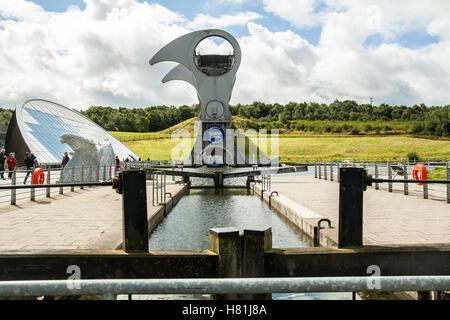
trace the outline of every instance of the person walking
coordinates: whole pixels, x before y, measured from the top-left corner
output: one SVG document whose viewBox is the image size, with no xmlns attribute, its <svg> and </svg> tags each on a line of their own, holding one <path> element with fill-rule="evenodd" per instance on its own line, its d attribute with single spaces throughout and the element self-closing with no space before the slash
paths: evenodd
<svg viewBox="0 0 450 320">
<path fill-rule="evenodd" d="M 31 159 L 32 158 L 34 168 L 35 166 L 36 168 L 39 164 L 35 155 L 33 155 L 35 154 L 31 152 L 30 155 Z"/>
<path fill-rule="evenodd" d="M 70 157 L 69 157 L 67 152 L 64 152 L 64 155 L 62 161 L 62 168 L 65 168 L 68 163 L 69 163 L 70 159 Z"/>
<path fill-rule="evenodd" d="M 118 156 L 115 157 L 116 165 L 116 170 L 117 172 L 120 168 L 120 160 Z"/>
<path fill-rule="evenodd" d="M 6 160 L 8 159 L 8 155 L 7 157 L 5 149 L 2 149 L 0 155 L 0 178 L 3 180 L 5 180 L 4 175 Z"/>
<path fill-rule="evenodd" d="M 27 169 L 27 172 L 23 182 L 25 185 L 28 178 L 32 172 L 34 168 L 35 162 L 37 162 L 36 157 L 32 158 L 30 153 L 26 151 L 25 155 L 24 162 Z"/>
<path fill-rule="evenodd" d="M 9 169 L 8 178 L 11 179 L 12 179 L 13 171 L 14 173 L 16 163 L 16 159 L 13 153 L 10 153 L 8 160 L 7 158 L 8 171 Z"/>
</svg>

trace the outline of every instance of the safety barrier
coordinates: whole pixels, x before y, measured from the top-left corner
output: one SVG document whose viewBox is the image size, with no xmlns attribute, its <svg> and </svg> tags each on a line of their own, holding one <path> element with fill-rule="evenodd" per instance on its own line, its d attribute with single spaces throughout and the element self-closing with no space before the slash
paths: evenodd
<svg viewBox="0 0 450 320">
<path fill-rule="evenodd" d="M 446 200 L 450 205 L 450 186 L 447 181 L 450 181 L 450 166 L 449 162 L 445 163 L 429 163 L 423 167 L 428 168 L 436 168 L 445 169 L 446 180 L 441 179 L 439 180 L 411 180 L 409 174 L 417 163 L 405 162 L 391 162 L 389 161 L 385 163 L 378 162 L 348 163 L 327 163 L 317 162 L 313 164 L 314 166 L 315 178 L 328 180 L 328 171 L 330 174 L 330 180 L 333 181 L 334 175 L 334 167 L 337 167 L 337 181 L 340 182 L 340 167 L 346 167 L 361 168 L 373 173 L 374 178 L 374 186 L 375 190 L 380 190 L 380 183 L 388 183 L 387 191 L 391 193 L 394 192 L 394 183 L 403 184 L 403 195 L 410 195 L 411 191 L 409 185 L 412 184 L 417 184 L 422 186 L 423 199 L 430 199 L 429 186 L 431 184 L 447 184 Z M 379 180 L 381 171 L 386 175 L 388 179 L 384 179 L 383 182 Z M 402 177 L 404 180 L 394 180 L 397 176 Z"/>
<path fill-rule="evenodd" d="M 372 277 L 284 278 L 243 278 L 221 279 L 147 279 L 125 280 L 110 280 L 106 279 L 94 280 L 14 281 L 0 282 L 0 296 L 6 297 L 11 296 L 58 296 L 81 295 L 100 295 L 105 300 L 115 300 L 117 295 L 125 294 L 129 295 L 136 294 L 229 294 L 237 293 L 242 294 L 295 293 L 347 292 L 415 291 L 444 291 L 450 287 L 450 276 L 395 276 L 389 277 L 379 276 Z"/>
<path fill-rule="evenodd" d="M 64 194 L 65 188 L 70 188 L 71 192 L 75 191 L 75 187 L 82 189 L 87 186 L 95 186 L 90 182 L 104 181 L 111 181 L 116 173 L 114 166 L 83 166 L 81 167 L 73 167 L 65 169 L 57 168 L 51 168 L 41 169 L 43 177 L 42 184 L 37 185 L 33 183 L 33 175 L 34 171 L 22 170 L 15 170 L 11 172 L 11 176 L 10 183 L 0 183 L 0 203 L 5 203 L 9 202 L 12 205 L 16 205 L 18 201 L 22 201 L 26 200 L 35 201 L 37 196 L 51 198 L 51 189 L 58 188 L 60 195 Z M 32 184 L 22 184 L 27 174 L 30 174 L 26 182 Z M 61 183 L 62 181 L 68 183 Z"/>
</svg>

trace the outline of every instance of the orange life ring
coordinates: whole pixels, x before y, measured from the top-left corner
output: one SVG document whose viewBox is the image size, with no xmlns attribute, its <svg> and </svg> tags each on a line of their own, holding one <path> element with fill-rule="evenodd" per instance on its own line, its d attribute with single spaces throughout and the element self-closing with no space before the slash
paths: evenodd
<svg viewBox="0 0 450 320">
<path fill-rule="evenodd" d="M 413 179 L 416 180 L 427 180 L 427 170 L 425 166 L 426 165 L 418 164 L 420 165 L 416 165 L 413 170 Z M 423 185 L 423 183 L 418 183 L 418 185 Z"/>
<path fill-rule="evenodd" d="M 45 180 L 45 176 L 44 171 L 42 168 L 36 168 L 33 173 L 33 178 L 32 180 L 33 184 L 44 184 Z"/>
</svg>

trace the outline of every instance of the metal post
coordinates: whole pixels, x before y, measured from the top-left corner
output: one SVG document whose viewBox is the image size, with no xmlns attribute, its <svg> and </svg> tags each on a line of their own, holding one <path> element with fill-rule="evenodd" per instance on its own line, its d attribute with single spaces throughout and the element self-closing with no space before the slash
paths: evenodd
<svg viewBox="0 0 450 320">
<path fill-rule="evenodd" d="M 321 162 L 319 162 L 319 179 L 322 179 L 321 170 Z"/>
<path fill-rule="evenodd" d="M 83 182 L 84 182 L 84 166 L 81 166 L 80 171 L 80 181 Z M 84 186 L 81 186 L 80 189 L 83 190 L 84 188 Z"/>
<path fill-rule="evenodd" d="M 16 205 L 16 189 L 11 189 L 11 205 Z M 12 185 L 16 185 L 16 170 L 14 170 L 12 176 L 11 186 Z"/>
<path fill-rule="evenodd" d="M 446 164 L 447 181 L 450 181 L 450 166 L 448 160 Z M 447 184 L 447 203 L 450 204 L 450 184 Z"/>
<path fill-rule="evenodd" d="M 60 177 L 59 182 L 60 184 L 63 183 L 63 171 L 64 173 L 62 166 L 60 172 Z M 63 187 L 60 187 L 59 190 L 59 194 L 62 195 L 63 193 Z"/>
<path fill-rule="evenodd" d="M 378 179 L 379 177 L 378 166 L 376 162 L 375 164 L 375 179 Z M 379 187 L 379 183 L 375 183 L 375 190 L 379 190 L 380 189 Z"/>
<path fill-rule="evenodd" d="M 242 277 L 247 278 L 261 278 L 265 277 L 265 252 L 272 250 L 272 231 L 270 227 L 265 229 L 255 230 L 256 229 L 248 230 L 244 230 L 242 244 Z M 239 296 L 240 299 L 249 300 L 270 300 L 273 296 L 270 294 L 245 294 Z"/>
<path fill-rule="evenodd" d="M 340 172 L 339 205 L 339 233 L 338 238 L 339 248 L 359 248 L 363 246 L 363 195 L 365 183 L 365 171 L 360 168 L 341 168 Z"/>
<path fill-rule="evenodd" d="M 138 170 L 140 171 L 122 171 L 120 174 L 119 181 L 121 181 L 121 188 L 123 208 L 123 239 L 124 249 L 126 253 L 138 252 L 147 253 L 149 249 L 148 238 L 147 202 L 146 197 L 146 180 L 144 171 Z"/>
<path fill-rule="evenodd" d="M 35 189 L 31 188 L 30 191 L 30 201 L 35 201 Z M 33 180 L 32 179 L 31 184 L 33 184 Z"/>
<path fill-rule="evenodd" d="M 390 180 L 392 180 L 392 173 L 390 165 L 390 161 L 387 162 L 388 178 Z M 391 194 L 393 191 L 393 185 L 390 181 L 388 184 L 388 190 Z"/>
<path fill-rule="evenodd" d="M 156 204 L 158 205 L 160 204 L 159 197 L 160 180 L 160 172 L 157 172 L 156 175 Z"/>
<path fill-rule="evenodd" d="M 220 228 L 216 229 L 210 229 L 209 233 L 210 247 L 210 251 L 211 251 L 219 255 L 218 273 L 220 278 L 237 278 L 241 277 L 242 252 L 241 241 L 239 234 L 239 230 L 235 228 Z M 237 294 L 219 294 L 212 297 L 216 300 L 237 300 Z"/>
<path fill-rule="evenodd" d="M 164 171 L 163 175 L 163 179 L 162 192 L 161 198 L 162 196 L 162 202 L 165 206 L 166 204 L 166 174 Z"/>
<path fill-rule="evenodd" d="M 49 167 L 47 170 L 47 184 L 51 184 L 51 170 Z M 46 189 L 46 197 L 48 197 L 48 199 L 51 195 L 51 188 L 49 187 L 47 188 Z"/>
<path fill-rule="evenodd" d="M 330 168 L 330 181 L 334 182 L 332 181 L 334 181 L 333 172 L 333 166 L 334 168 L 333 163 L 331 163 Z"/>
<path fill-rule="evenodd" d="M 327 175 L 327 164 L 325 161 L 324 166 L 324 179 L 327 180 L 328 180 Z"/>
<path fill-rule="evenodd" d="M 315 161 L 314 166 L 314 173 L 316 180 L 318 177 L 317 162 L 316 163 Z"/>
<path fill-rule="evenodd" d="M 340 164 L 338 161 L 337 166 L 337 182 L 340 182 Z"/>
<path fill-rule="evenodd" d="M 73 184 L 75 181 L 75 169 L 73 166 L 71 169 L 71 180 Z M 74 192 L 75 188 L 74 186 L 71 186 L 71 192 Z"/>
<path fill-rule="evenodd" d="M 429 199 L 428 186 L 427 182 L 426 184 L 425 182 L 423 185 L 423 198 L 425 199 Z M 429 170 L 429 166 L 426 167 L 427 171 Z M 428 163 L 429 165 L 429 160 Z"/>
<path fill-rule="evenodd" d="M 408 169 L 405 163 L 403 163 L 404 177 L 405 180 L 408 180 L 408 174 L 407 169 Z M 405 183 L 404 186 L 404 195 L 408 195 L 409 193 L 408 187 L 408 183 Z"/>
</svg>

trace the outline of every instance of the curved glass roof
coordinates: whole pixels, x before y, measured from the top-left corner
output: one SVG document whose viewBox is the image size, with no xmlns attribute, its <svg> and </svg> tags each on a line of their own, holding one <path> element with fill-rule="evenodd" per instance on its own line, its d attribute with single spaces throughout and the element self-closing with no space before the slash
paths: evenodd
<svg viewBox="0 0 450 320">
<path fill-rule="evenodd" d="M 64 152 L 72 153 L 73 151 L 70 146 L 60 141 L 63 134 L 74 134 L 91 140 L 97 144 L 111 143 L 114 153 L 122 160 L 127 158 L 137 160 L 139 157 L 128 148 L 98 125 L 77 112 L 55 103 L 49 101 L 34 99 L 26 102 L 20 107 L 16 111 L 17 122 L 25 142 L 30 150 L 29 151 L 34 153 L 40 163 L 60 163 L 63 156 Z"/>
</svg>

